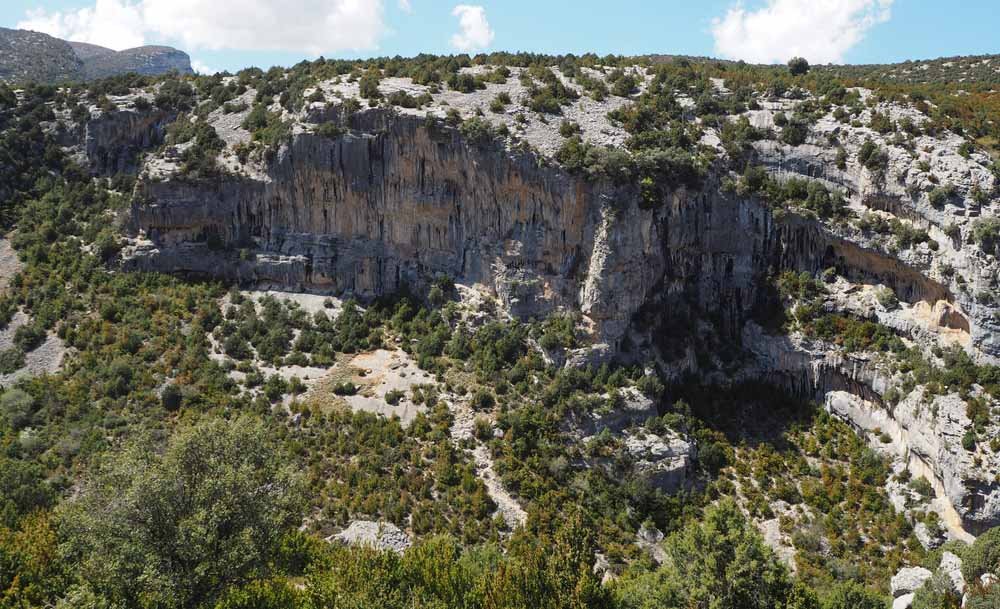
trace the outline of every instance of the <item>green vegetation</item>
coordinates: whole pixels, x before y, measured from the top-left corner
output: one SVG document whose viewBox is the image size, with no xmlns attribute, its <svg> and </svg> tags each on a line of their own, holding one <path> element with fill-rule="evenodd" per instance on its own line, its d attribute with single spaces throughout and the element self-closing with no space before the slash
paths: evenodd
<svg viewBox="0 0 1000 609">
<path fill-rule="evenodd" d="M 810 70 L 810 66 L 807 60 L 801 57 L 794 57 L 787 62 L 789 73 L 793 76 L 800 76 L 805 74 Z"/>
<path fill-rule="evenodd" d="M 851 215 L 842 192 L 836 190 L 831 191 L 820 182 L 792 177 L 782 180 L 771 177 L 764 168 L 748 166 L 739 180 L 723 185 L 741 196 L 758 195 L 776 208 L 792 208 L 826 219 L 843 220 Z"/>
<path fill-rule="evenodd" d="M 577 99 L 579 95 L 574 89 L 565 86 L 559 78 L 550 69 L 533 67 L 528 72 L 532 78 L 541 81 L 541 86 L 533 81 L 528 91 L 529 99 L 527 104 L 530 109 L 538 113 L 560 114 L 562 106 L 568 104 Z"/>
<path fill-rule="evenodd" d="M 301 487 L 287 466 L 283 466 L 262 425 L 244 418 L 233 422 L 216 420 L 176 433 L 162 455 L 152 454 L 147 442 L 135 443 L 112 459 L 88 481 L 80 497 L 64 503 L 58 514 L 60 533 L 68 540 L 60 552 L 77 567 L 88 587 L 110 601 L 130 606 L 171 607 L 198 607 L 211 602 L 232 585 L 269 575 L 284 537 L 296 529 L 301 513 Z"/>
<path fill-rule="evenodd" d="M 53 87 L 26 86 L 20 105 L 0 85 L 0 187 L 4 225 L 24 265 L 0 300 L 5 324 L 20 309 L 32 320 L 14 333 L 14 347 L 0 354 L 0 371 L 13 372 L 52 332 L 72 348 L 61 370 L 0 389 L 0 607 L 238 608 L 243 607 L 723 608 L 836 609 L 886 607 L 887 578 L 900 566 L 930 560 L 885 495 L 888 465 L 842 422 L 767 385 L 740 385 L 727 389 L 664 381 L 645 362 L 577 368 L 547 364 L 536 344 L 557 362 L 587 342 L 585 319 L 562 313 L 531 322 L 462 320 L 451 281 L 443 278 L 428 289 L 312 313 L 273 297 L 247 297 L 234 287 L 110 269 L 120 246 L 107 218 L 130 203 L 128 178 L 94 179 L 71 162 L 44 128 L 58 109 L 87 120 L 82 98 Z M 646 63 L 646 74 L 631 73 L 631 58 L 500 55 L 304 62 L 288 70 L 244 70 L 228 85 L 217 77 L 110 80 L 89 89 L 94 104 L 124 87 L 156 85 L 155 107 L 186 114 L 169 129 L 168 144 L 186 146 L 180 158 L 187 176 L 211 177 L 222 140 L 203 119 L 208 111 L 245 112 L 235 100 L 252 86 L 259 92 L 243 123 L 258 148 L 273 149 L 290 136 L 281 114 L 324 99 L 304 94 L 321 78 L 358 80 L 363 98 L 380 100 L 379 78 L 405 75 L 430 86 L 472 91 L 511 76 L 507 65 L 526 68 L 531 110 L 555 115 L 579 96 L 552 71 L 555 67 L 597 100 L 611 94 L 634 99 L 610 116 L 628 132 L 627 152 L 585 143 L 578 124 L 562 120 L 559 160 L 568 170 L 635 190 L 645 207 L 661 206 L 672 189 L 699 186 L 716 154 L 698 143 L 707 128 L 718 127 L 733 171 L 727 190 L 838 223 L 850 217 L 842 194 L 810 180 L 777 180 L 749 164 L 751 143 L 774 135 L 753 127 L 742 113 L 760 94 L 817 94 L 781 124 L 780 140 L 793 146 L 804 142 L 813 120 L 837 102 L 845 120 L 858 120 L 864 107 L 821 67 L 770 68 L 686 60 Z M 871 352 L 893 369 L 897 395 L 921 384 L 930 396 L 953 391 L 972 399 L 977 385 L 1000 395 L 1000 373 L 955 347 L 926 358 L 883 324 L 825 311 L 826 286 L 810 274 L 784 273 L 775 279 L 778 324 L 849 352 Z M 583 442 L 566 421 L 588 421 L 619 408 L 637 390 L 654 400 L 655 413 L 631 431 L 678 435 L 696 446 L 691 489 L 669 495 L 640 473 L 623 437 L 600 430 Z M 434 382 L 384 394 L 386 403 L 421 407 L 411 423 L 347 409 L 345 396 L 372 395 L 361 372 L 326 386 L 306 386 L 270 368 L 343 365 L 350 355 L 378 348 L 403 349 Z M 403 554 L 325 544 L 321 540 L 356 519 L 384 520 L 408 529 L 418 540 Z M 529 514 L 525 526 L 510 531 L 478 474 L 472 447 L 493 457 L 495 472 Z M 794 577 L 763 542 L 754 525 L 775 518 L 797 552 Z M 858 227 L 894 235 L 897 248 L 933 242 L 908 222 L 885 222 L 866 214 Z M 968 579 L 997 568 L 996 536 L 988 533 L 964 553 Z M 969 446 L 986 450 L 990 403 L 969 399 Z M 640 526 L 664 531 L 667 561 L 657 567 L 635 541 Z M 484 145 L 501 134 L 478 116 L 455 125 L 464 139 Z M 455 395 L 474 412 L 472 436 L 453 442 Z M 889 154 L 867 141 L 857 160 L 875 174 L 885 173 Z M 984 251 L 995 252 L 1000 229 L 980 219 L 970 233 Z M 958 106 L 935 105 L 937 125 L 973 126 Z M 953 601 L 934 583 L 918 595 L 919 606 L 938 607 Z M 386 96 L 389 104 L 419 109 L 427 100 L 400 92 Z M 598 551 L 617 580 L 603 586 L 593 568 Z M 327 122 L 314 129 L 320 137 L 339 138 L 345 126 Z M 502 66 L 473 78 L 460 70 L 492 61 Z M 988 607 L 994 589 L 972 593 L 969 607 Z M 912 131 L 873 114 L 873 129 Z M 900 306 L 894 291 L 882 290 L 876 296 L 885 308 Z M 500 94 L 489 110 L 503 113 L 513 100 Z M 732 95 L 718 95 L 710 78 L 723 78 Z M 211 247 L 224 247 L 221 234 L 201 235 Z M 678 90 L 695 101 L 693 110 L 676 100 Z M 927 491 L 926 480 L 910 483 L 919 494 Z M 599 65 L 611 87 L 592 75 Z"/>
</svg>

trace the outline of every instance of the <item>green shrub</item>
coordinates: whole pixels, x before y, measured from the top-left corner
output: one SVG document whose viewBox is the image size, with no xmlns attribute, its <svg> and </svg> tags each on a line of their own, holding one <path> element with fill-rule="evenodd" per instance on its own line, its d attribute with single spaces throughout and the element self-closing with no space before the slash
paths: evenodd
<svg viewBox="0 0 1000 609">
<path fill-rule="evenodd" d="M 971 235 L 973 239 L 981 248 L 985 253 L 994 254 L 997 252 L 997 245 L 1000 244 L 1000 219 L 994 218 L 981 218 L 973 223 Z"/>
<path fill-rule="evenodd" d="M 25 365 L 25 355 L 23 350 L 16 346 L 5 350 L 0 351 L 0 374 L 10 374 L 17 371 Z"/>
<path fill-rule="evenodd" d="M 376 100 L 381 99 L 382 95 L 378 87 L 380 82 L 380 72 L 375 68 L 371 68 L 359 79 L 359 94 L 362 98 L 370 100 Z"/>
<path fill-rule="evenodd" d="M 495 404 L 495 399 L 493 393 L 485 389 L 478 389 L 472 396 L 470 400 L 470 405 L 474 410 L 481 411 L 491 410 Z"/>
<path fill-rule="evenodd" d="M 796 56 L 789 60 L 787 64 L 790 74 L 794 76 L 798 76 L 806 74 L 810 70 L 810 66 L 807 60 L 804 58 Z"/>
<path fill-rule="evenodd" d="M 578 123 L 572 121 L 564 120 L 560 123 L 559 131 L 560 135 L 567 138 L 581 133 L 581 129 Z"/>
<path fill-rule="evenodd" d="M 872 173 L 878 176 L 883 176 L 888 166 L 888 157 L 887 153 L 871 140 L 867 138 L 860 148 L 858 154 L 858 161 Z"/>
<path fill-rule="evenodd" d="M 334 385 L 333 390 L 334 395 L 345 396 L 355 395 L 359 388 L 353 383 L 345 380 L 344 382 L 340 382 Z"/>
<path fill-rule="evenodd" d="M 955 190 L 954 186 L 950 184 L 935 187 L 928 195 L 929 201 L 933 207 L 942 207 L 955 196 Z"/>
<path fill-rule="evenodd" d="M 476 144 L 485 144 L 493 140 L 495 136 L 495 132 L 491 124 L 486 120 L 479 117 L 472 117 L 463 121 L 459 129 L 461 134 L 469 141 Z"/>
<path fill-rule="evenodd" d="M 160 397 L 162 406 L 168 411 L 175 411 L 180 408 L 183 398 L 182 392 L 179 386 L 173 383 L 168 383 L 163 389 Z"/>
</svg>

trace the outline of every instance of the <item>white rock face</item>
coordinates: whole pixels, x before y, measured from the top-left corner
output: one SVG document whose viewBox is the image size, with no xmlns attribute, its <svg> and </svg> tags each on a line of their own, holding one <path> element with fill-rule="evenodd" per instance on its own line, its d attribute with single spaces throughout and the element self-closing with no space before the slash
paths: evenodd
<svg viewBox="0 0 1000 609">
<path fill-rule="evenodd" d="M 915 594 L 913 593 L 909 593 L 898 597 L 893 600 L 892 609 L 909 609 L 912 605 Z"/>
<path fill-rule="evenodd" d="M 468 94 L 416 84 L 405 78 L 383 78 L 381 92 L 431 96 L 422 108 L 398 108 L 361 101 L 361 110 L 344 117 L 343 99 L 357 97 L 359 85 L 340 78 L 317 84 L 324 98 L 292 113 L 272 104 L 291 125 L 292 140 L 273 153 L 239 161 L 232 146 L 250 138 L 240 124 L 247 110 L 229 115 L 216 110 L 208 118 L 229 146 L 219 157 L 228 173 L 209 184 L 176 179 L 176 149 L 147 159 L 129 221 L 133 240 L 125 250 L 126 267 L 221 275 L 365 297 L 394 291 L 404 284 L 419 287 L 427 275 L 446 274 L 461 284 L 486 286 L 513 317 L 540 318 L 558 309 L 578 311 L 598 347 L 589 353 L 606 360 L 623 346 L 637 312 L 678 310 L 693 301 L 730 338 L 741 338 L 756 361 L 715 381 L 769 380 L 811 399 L 842 391 L 862 401 L 834 398 L 827 407 L 862 431 L 886 433 L 897 456 L 930 481 L 951 507 L 942 511 L 947 528 L 965 536 L 1000 523 L 1000 453 L 961 447 L 970 423 L 958 396 L 940 397 L 927 406 L 919 389 L 892 408 L 882 408 L 882 396 L 899 381 L 876 354 L 844 354 L 831 345 L 796 337 L 768 337 L 749 320 L 761 297 L 761 277 L 785 270 L 818 274 L 831 267 L 845 280 L 823 306 L 885 323 L 926 355 L 939 346 L 958 345 L 979 362 L 1000 363 L 1000 309 L 995 299 L 1000 262 L 974 242 L 976 222 L 1000 217 L 992 160 L 954 132 L 897 137 L 878 133 L 869 126 L 874 112 L 922 126 L 929 118 L 908 104 L 880 102 L 843 121 L 832 112 L 815 120 L 804 144 L 792 147 L 772 138 L 753 143 L 753 159 L 776 177 L 814 180 L 842 191 L 854 216 L 878 218 L 888 226 L 925 230 L 930 240 L 900 245 L 894 234 L 862 227 L 857 221 L 829 222 L 798 213 L 779 215 L 756 197 L 736 194 L 721 186 L 734 175 L 715 168 L 699 188 L 674 188 L 653 206 L 642 204 L 637 188 L 567 174 L 552 157 L 565 140 L 558 132 L 563 117 L 579 124 L 585 142 L 622 147 L 629 134 L 607 114 L 631 101 L 614 95 L 600 102 L 585 96 L 561 108 L 562 117 L 528 111 L 528 88 L 515 68 L 508 80 Z M 134 113 L 95 121 L 85 146 L 98 171 L 132 157 L 121 153 L 159 141 L 166 117 Z M 637 448 L 637 463 L 667 483 L 687 465 L 670 447 L 661 457 L 650 446 Z M 455 121 L 426 121 L 456 112 L 461 120 L 477 117 L 511 133 L 500 142 L 470 142 Z M 743 113 L 755 126 L 773 129 L 776 112 L 794 113 L 798 100 L 759 97 L 760 110 Z M 886 156 L 884 172 L 865 165 L 858 155 L 870 141 Z M 206 236 L 218 237 L 228 249 L 247 248 L 247 259 L 207 251 Z M 715 128 L 705 127 L 699 141 L 726 156 Z M 317 134 L 318 125 L 333 122 L 346 129 L 334 138 Z M 874 289 L 891 289 L 900 306 L 882 306 Z M 627 427 L 631 413 L 619 420 L 593 421 L 596 426 Z M 488 106 L 502 92 L 512 99 L 502 108 Z M 575 353 L 570 362 L 586 365 L 588 353 Z M 573 89 L 581 88 L 556 69 L 556 76 Z M 637 69 L 641 91 L 651 76 Z M 694 102 L 678 91 L 681 104 L 690 110 Z M 994 423 L 982 436 L 988 438 L 1000 432 Z M 724 95 L 727 83 L 714 83 Z"/>
<path fill-rule="evenodd" d="M 963 595 L 966 587 L 966 582 L 961 571 L 962 561 L 958 556 L 950 552 L 943 552 L 939 570 L 947 575 L 951 581 L 954 590 L 959 596 Z"/>
<path fill-rule="evenodd" d="M 916 592 L 932 574 L 931 570 L 921 567 L 909 567 L 900 570 L 891 580 L 891 589 L 893 597 L 896 598 Z"/>
<path fill-rule="evenodd" d="M 689 477 L 693 456 L 691 444 L 672 431 L 658 435 L 641 430 L 637 432 L 627 432 L 625 441 L 627 453 L 636 460 L 635 469 L 647 478 L 654 486 L 669 491 L 677 490 L 683 486 Z"/>
<path fill-rule="evenodd" d="M 345 530 L 327 539 L 327 541 L 338 541 L 350 545 L 368 545 L 380 550 L 389 550 L 401 553 L 412 544 L 408 535 L 393 523 L 357 520 L 352 522 Z"/>
</svg>

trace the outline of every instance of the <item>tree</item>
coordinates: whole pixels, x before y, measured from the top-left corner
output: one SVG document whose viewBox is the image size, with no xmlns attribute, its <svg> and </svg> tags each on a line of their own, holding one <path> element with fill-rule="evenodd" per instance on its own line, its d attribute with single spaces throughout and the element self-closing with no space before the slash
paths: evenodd
<svg viewBox="0 0 1000 609">
<path fill-rule="evenodd" d="M 962 572 L 967 582 L 975 582 L 985 573 L 997 574 L 1000 569 L 1000 527 L 994 527 L 978 537 L 971 547 L 966 550 L 963 556 Z"/>
<path fill-rule="evenodd" d="M 65 552 L 78 565 L 81 578 L 109 601 L 131 607 L 188 608 L 212 601 L 229 587 L 267 574 L 283 537 L 301 521 L 301 484 L 288 468 L 283 466 L 262 424 L 246 418 L 230 422 L 216 420 L 176 432 L 161 456 L 150 449 L 148 441 L 135 443 L 106 461 L 78 498 L 60 506 L 60 525 L 67 540 Z"/>
<path fill-rule="evenodd" d="M 913 609 L 958 609 L 961 605 L 961 597 L 954 591 L 952 581 L 946 573 L 938 571 L 929 579 L 915 593 L 912 605 Z"/>
<path fill-rule="evenodd" d="M 789 72 L 794 76 L 804 75 L 810 70 L 810 66 L 807 60 L 802 57 L 794 57 L 788 61 Z"/>
<path fill-rule="evenodd" d="M 380 81 L 380 72 L 375 68 L 370 68 L 359 80 L 359 95 L 365 99 L 374 100 L 380 99 L 382 95 L 378 88 Z"/>
<path fill-rule="evenodd" d="M 853 581 L 848 581 L 836 585 L 822 603 L 822 609 L 885 609 L 888 605 L 886 599 L 869 591 L 859 584 Z"/>
<path fill-rule="evenodd" d="M 176 411 L 181 406 L 183 398 L 182 392 L 179 386 L 173 383 L 171 383 L 165 386 L 161 394 L 161 403 L 166 410 L 171 411 Z"/>
<path fill-rule="evenodd" d="M 643 609 L 657 607 L 739 607 L 745 609 L 766 609 L 785 607 L 787 601 L 794 598 L 796 607 L 811 607 L 803 599 L 806 595 L 800 591 L 793 595 L 791 582 L 786 569 L 764 543 L 758 532 L 749 525 L 736 504 L 730 500 L 726 500 L 708 509 L 702 522 L 689 526 L 669 539 L 665 547 L 669 559 L 658 571 L 638 576 L 634 579 L 624 578 L 615 591 L 621 607 L 628 609 Z"/>
</svg>

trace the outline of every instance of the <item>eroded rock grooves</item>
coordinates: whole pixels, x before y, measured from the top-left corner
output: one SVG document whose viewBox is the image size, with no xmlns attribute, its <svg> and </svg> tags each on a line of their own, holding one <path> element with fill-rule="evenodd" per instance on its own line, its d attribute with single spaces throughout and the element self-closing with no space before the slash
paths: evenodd
<svg viewBox="0 0 1000 609">
<path fill-rule="evenodd" d="M 994 361 L 1000 352 L 991 312 L 932 269 L 942 255 L 963 265 L 973 285 L 978 283 L 971 257 L 948 245 L 942 253 L 892 255 L 880 241 L 797 214 L 777 216 L 756 197 L 740 197 L 722 187 L 723 170 L 713 168 L 699 189 L 674 188 L 655 206 L 641 205 L 638 189 L 572 176 L 540 155 L 510 150 L 498 142 L 474 143 L 443 122 L 378 107 L 353 114 L 345 131 L 329 138 L 310 132 L 315 122 L 343 122 L 335 107 L 310 113 L 289 141 L 260 165 L 198 181 L 160 170 L 144 173 L 128 218 L 127 268 L 185 273 L 368 298 L 410 287 L 419 289 L 443 274 L 462 284 L 486 286 L 516 318 L 541 318 L 556 310 L 578 310 L 593 333 L 590 354 L 573 362 L 593 362 L 627 350 L 639 341 L 648 346 L 672 319 L 709 319 L 720 334 L 743 349 L 739 369 L 707 377 L 716 382 L 769 379 L 807 398 L 826 400 L 829 409 L 864 433 L 891 432 L 898 457 L 928 477 L 956 511 L 948 524 L 975 533 L 1000 522 L 1000 490 L 995 479 L 983 476 L 952 436 L 970 422 L 953 408 L 954 425 L 939 424 L 901 404 L 891 408 L 882 398 L 893 378 L 877 361 L 842 355 L 798 337 L 772 335 L 754 322 L 755 311 L 773 304 L 770 279 L 785 269 L 819 274 L 830 268 L 855 286 L 845 291 L 843 305 L 929 347 L 941 340 L 957 341 L 980 361 Z M 938 230 L 946 220 L 923 203 L 905 202 L 904 185 L 875 185 L 863 168 L 827 169 L 829 150 L 812 143 L 795 148 L 762 142 L 755 154 L 776 175 L 806 176 L 845 188 L 857 209 L 885 209 Z M 165 117 L 138 113 L 134 118 L 112 120 L 115 129 L 95 130 L 87 145 L 93 170 L 103 173 L 126 166 L 129 155 L 114 152 L 117 141 L 129 149 L 160 141 Z M 890 287 L 910 317 L 857 306 L 856 290 L 865 285 Z M 698 364 L 691 357 L 664 363 L 678 375 L 697 371 Z M 892 426 L 863 414 L 864 408 L 880 410 Z M 653 330 L 632 323 L 637 314 L 654 321 Z M 841 393 L 868 406 L 845 405 Z"/>
</svg>

